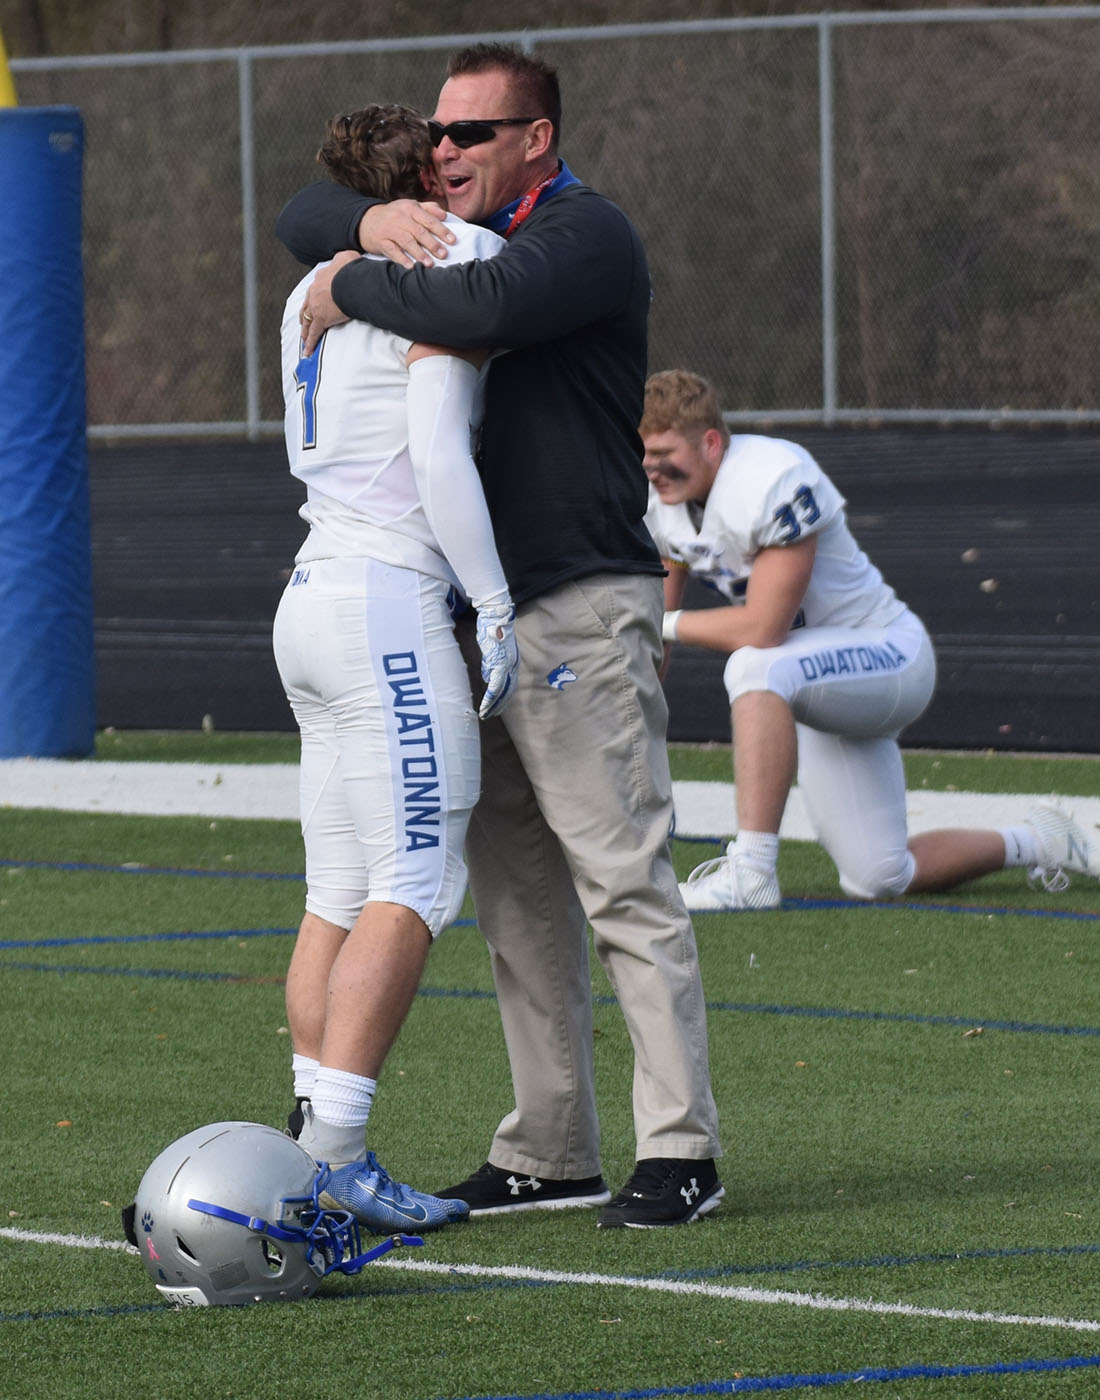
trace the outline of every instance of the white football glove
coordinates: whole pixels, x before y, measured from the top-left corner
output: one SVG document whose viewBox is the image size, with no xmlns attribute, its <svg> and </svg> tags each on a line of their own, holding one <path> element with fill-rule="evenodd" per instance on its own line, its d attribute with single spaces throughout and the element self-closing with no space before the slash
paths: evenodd
<svg viewBox="0 0 1100 1400">
<path fill-rule="evenodd" d="M 514 692 L 519 661 L 519 651 L 514 632 L 515 608 L 509 603 L 482 607 L 477 611 L 476 638 L 482 655 L 481 672 L 487 686 L 478 711 L 480 719 L 485 720 L 499 713 Z"/>
</svg>

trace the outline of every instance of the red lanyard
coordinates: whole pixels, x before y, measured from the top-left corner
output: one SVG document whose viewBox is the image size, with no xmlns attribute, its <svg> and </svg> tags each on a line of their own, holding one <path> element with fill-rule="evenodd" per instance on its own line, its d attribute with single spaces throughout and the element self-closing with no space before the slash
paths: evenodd
<svg viewBox="0 0 1100 1400">
<path fill-rule="evenodd" d="M 506 240 L 528 216 L 536 204 L 542 192 L 558 178 L 560 171 L 556 170 L 524 194 L 504 233 Z"/>
</svg>

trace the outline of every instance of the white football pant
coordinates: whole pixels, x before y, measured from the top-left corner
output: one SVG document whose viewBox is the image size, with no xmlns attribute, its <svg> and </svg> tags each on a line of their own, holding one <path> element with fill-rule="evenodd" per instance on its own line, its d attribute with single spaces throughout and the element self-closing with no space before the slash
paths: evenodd
<svg viewBox="0 0 1100 1400">
<path fill-rule="evenodd" d="M 478 722 L 472 705 L 466 669 L 455 638 L 449 603 L 452 591 L 444 580 L 366 558 L 338 558 L 297 565 L 280 602 L 274 625 L 275 661 L 301 732 L 300 809 L 306 856 L 307 911 L 349 930 L 367 901 L 397 902 L 419 914 L 434 937 L 455 918 L 465 893 L 466 873 L 462 852 L 470 812 L 478 796 L 480 773 Z"/>
<path fill-rule="evenodd" d="M 905 777 L 897 736 L 926 709 L 935 686 L 935 657 L 927 631 L 910 611 L 888 627 L 875 629 L 801 628 L 776 648 L 741 648 L 730 656 L 723 675 L 731 705 L 740 694 L 766 689 L 787 700 L 796 721 L 798 741 L 798 784 L 816 837 L 836 864 L 842 888 L 851 896 L 865 899 L 895 896 L 907 890 L 916 868 L 908 847 Z"/>
</svg>

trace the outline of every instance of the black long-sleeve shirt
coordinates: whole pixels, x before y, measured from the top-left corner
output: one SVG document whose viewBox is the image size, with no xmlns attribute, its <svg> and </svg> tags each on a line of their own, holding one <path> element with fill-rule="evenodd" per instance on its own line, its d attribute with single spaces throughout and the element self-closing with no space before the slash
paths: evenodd
<svg viewBox="0 0 1100 1400">
<path fill-rule="evenodd" d="M 574 184 L 541 201 L 494 259 L 406 270 L 390 262 L 364 258 L 338 272 L 332 293 L 343 312 L 414 340 L 465 348 L 508 348 L 490 366 L 478 462 L 504 571 L 517 604 L 569 580 L 598 572 L 663 573 L 659 557 L 643 522 L 648 494 L 637 427 L 643 408 L 650 287 L 644 249 L 628 218 L 612 203 L 586 186 Z M 280 214 L 276 232 L 296 257 L 311 264 L 358 245 L 356 230 L 371 200 L 324 181 L 301 191 Z"/>
</svg>

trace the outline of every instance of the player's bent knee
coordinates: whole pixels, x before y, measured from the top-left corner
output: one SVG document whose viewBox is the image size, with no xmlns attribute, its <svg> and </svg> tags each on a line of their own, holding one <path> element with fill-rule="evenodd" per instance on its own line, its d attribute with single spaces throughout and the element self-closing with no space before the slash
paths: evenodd
<svg viewBox="0 0 1100 1400">
<path fill-rule="evenodd" d="M 894 857 L 884 857 L 876 864 L 859 871 L 840 871 L 840 884 L 843 891 L 851 898 L 866 900 L 895 898 L 905 893 L 909 887 L 915 874 L 916 862 L 907 850 Z"/>
<path fill-rule="evenodd" d="M 743 646 L 731 654 L 723 671 L 723 680 L 731 706 L 742 694 L 776 689 L 770 675 L 775 657 L 774 650 L 749 646 Z"/>
</svg>

